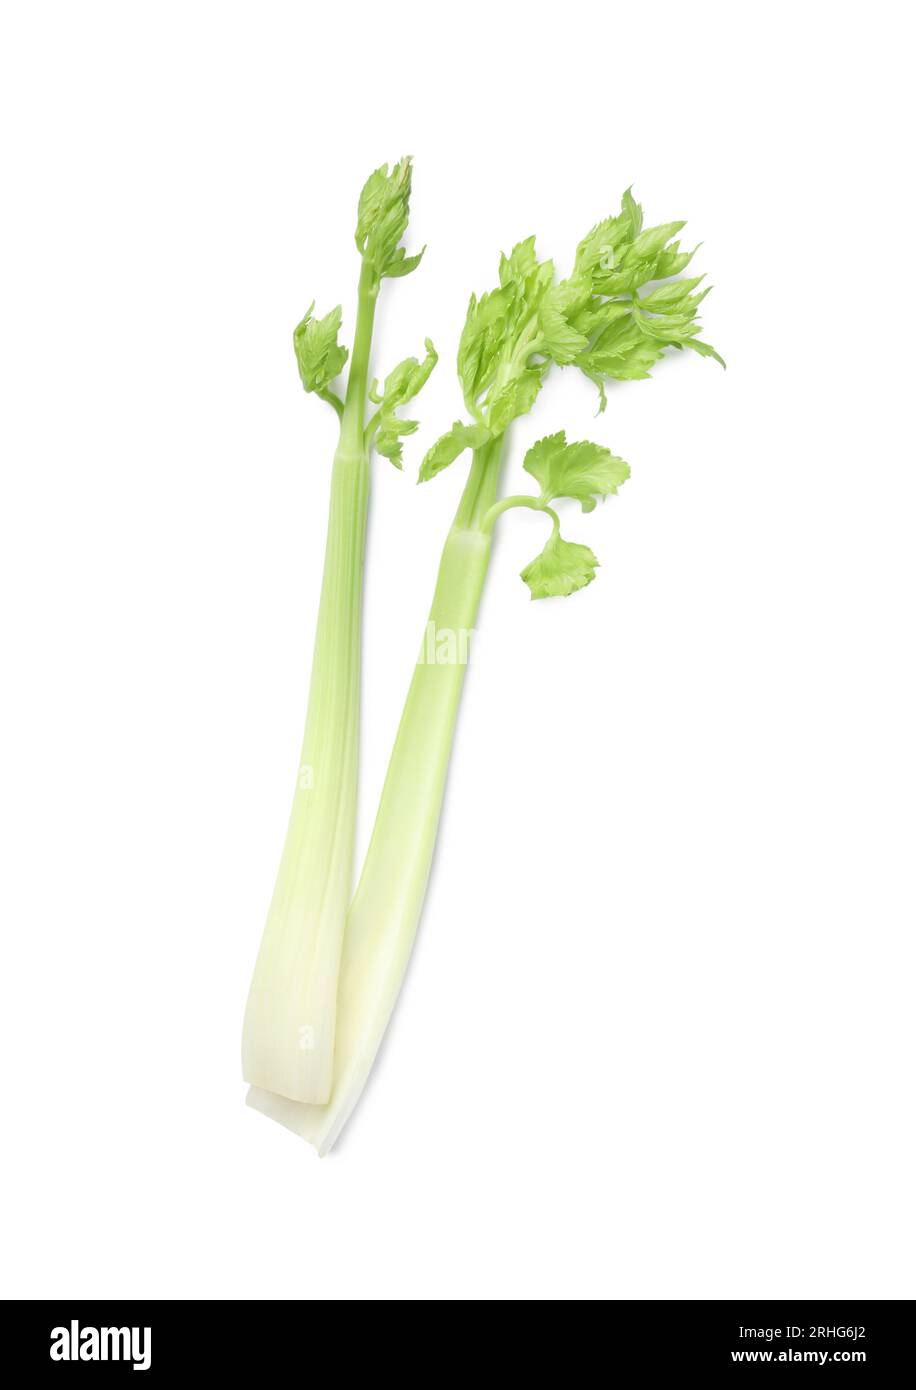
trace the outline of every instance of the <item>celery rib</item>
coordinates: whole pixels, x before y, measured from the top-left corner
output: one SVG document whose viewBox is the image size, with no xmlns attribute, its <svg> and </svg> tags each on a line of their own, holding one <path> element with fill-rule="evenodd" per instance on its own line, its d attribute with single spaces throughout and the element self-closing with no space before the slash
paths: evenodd
<svg viewBox="0 0 916 1390">
<path fill-rule="evenodd" d="M 435 350 L 428 341 L 425 363 L 408 358 L 390 373 L 379 406 L 382 429 L 366 427 L 370 351 L 377 297 L 382 278 L 407 275 L 423 256 L 408 257 L 400 244 L 408 219 L 412 167 L 409 159 L 373 171 L 359 200 L 356 242 L 362 259 L 353 350 L 343 403 L 331 385 L 347 360 L 347 350 L 336 342 L 341 320 L 340 306 L 320 320 L 309 309 L 293 336 L 303 387 L 329 402 L 340 420 L 340 441 L 333 461 L 325 557 L 306 721 L 295 793 L 278 874 L 247 1001 L 242 1040 L 243 1077 L 250 1083 L 292 1103 L 326 1103 L 331 1091 L 342 936 L 352 884 L 357 784 L 362 589 L 369 487 L 369 452 L 372 445 L 399 465 L 399 435 L 417 426 L 398 417 L 396 409 L 417 394 L 436 362 Z"/>
</svg>

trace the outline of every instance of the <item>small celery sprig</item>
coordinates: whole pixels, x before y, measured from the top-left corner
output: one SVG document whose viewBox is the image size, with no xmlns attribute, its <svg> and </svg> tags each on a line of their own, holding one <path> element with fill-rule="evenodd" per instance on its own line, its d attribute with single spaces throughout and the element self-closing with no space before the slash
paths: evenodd
<svg viewBox="0 0 916 1390">
<path fill-rule="evenodd" d="M 376 301 L 382 279 L 404 277 L 418 267 L 426 248 L 409 257 L 400 242 L 407 229 L 412 177 L 412 160 L 408 157 L 395 164 L 389 174 L 387 164 L 372 172 L 360 195 L 355 241 L 362 257 L 357 324 L 357 353 L 351 366 L 351 378 L 356 374 L 359 413 L 362 420 L 367 390 L 368 348 Z M 343 421 L 346 404 L 333 386 L 348 360 L 349 349 L 337 341 L 342 322 L 342 307 L 338 305 L 322 318 L 313 318 L 314 300 L 293 333 L 295 355 L 303 388 L 328 402 Z M 414 432 L 418 424 L 399 420 L 393 411 L 417 395 L 438 361 L 432 342 L 426 340 L 427 357 L 421 366 L 414 357 L 403 360 L 386 378 L 384 397 L 378 395 L 376 381 L 368 391 L 369 400 L 383 407 L 362 429 L 364 443 L 367 447 L 375 440 L 376 449 L 401 467 L 397 436 Z"/>
<path fill-rule="evenodd" d="M 348 348 L 338 344 L 337 338 L 342 322 L 342 308 L 339 304 L 322 319 L 313 318 L 314 300 L 294 330 L 293 343 L 300 376 L 304 388 L 307 392 L 316 394 L 332 405 L 339 417 L 343 414 L 343 402 L 330 385 L 342 370 L 349 356 Z"/>
<path fill-rule="evenodd" d="M 340 439 L 332 465 L 328 530 L 307 716 L 294 798 L 281 862 L 249 993 L 243 1036 L 243 1071 L 247 1080 L 291 1102 L 327 1102 L 330 1091 L 335 1041 L 339 966 L 344 922 L 351 891 L 357 781 L 362 582 L 369 487 L 369 456 L 372 445 L 400 467 L 400 437 L 416 428 L 416 422 L 401 420 L 395 412 L 420 391 L 437 360 L 431 342 L 423 364 L 410 357 L 389 372 L 382 394 L 369 387 L 369 360 L 376 302 L 383 279 L 408 275 L 423 255 L 408 256 L 400 243 L 407 229 L 412 164 L 405 158 L 388 170 L 387 164 L 371 173 L 359 201 L 355 242 L 362 258 L 352 355 L 339 339 L 343 311 L 339 305 L 320 318 L 309 309 L 293 333 L 294 350 L 303 387 L 331 405 L 340 422 Z M 368 401 L 379 407 L 367 422 Z M 337 384 L 347 367 L 346 385 Z"/>
<path fill-rule="evenodd" d="M 382 165 L 369 176 L 360 195 L 355 239 L 364 264 L 370 266 L 378 281 L 383 277 L 396 278 L 406 276 L 418 267 L 425 252 L 425 245 L 417 255 L 408 256 L 400 243 L 408 224 L 412 174 L 412 160 L 406 157 L 393 166 L 389 175 L 387 165 Z"/>
<path fill-rule="evenodd" d="M 386 378 L 383 389 L 379 391 L 378 380 L 373 381 L 368 398 L 379 407 L 370 420 L 367 429 L 367 442 L 374 437 L 376 450 L 386 457 L 398 468 L 402 468 L 402 447 L 400 439 L 415 432 L 419 424 L 417 420 L 405 419 L 397 415 L 397 408 L 414 398 L 428 379 L 438 360 L 432 341 L 425 339 L 426 356 L 422 362 L 413 357 L 402 360 Z"/>
<path fill-rule="evenodd" d="M 532 599 L 556 596 L 567 596 L 591 583 L 600 562 L 588 546 L 564 540 L 560 533 L 560 518 L 549 503 L 560 498 L 579 500 L 583 512 L 593 511 L 599 498 L 615 494 L 630 475 L 629 465 L 604 447 L 588 441 L 568 444 L 563 430 L 540 440 L 527 451 L 523 466 L 541 485 L 540 496 L 516 495 L 507 497 L 494 504 L 484 517 L 484 529 L 490 530 L 500 514 L 515 507 L 525 507 L 544 512 L 553 522 L 552 532 L 542 552 L 522 570 L 521 577 L 530 589 Z"/>
</svg>

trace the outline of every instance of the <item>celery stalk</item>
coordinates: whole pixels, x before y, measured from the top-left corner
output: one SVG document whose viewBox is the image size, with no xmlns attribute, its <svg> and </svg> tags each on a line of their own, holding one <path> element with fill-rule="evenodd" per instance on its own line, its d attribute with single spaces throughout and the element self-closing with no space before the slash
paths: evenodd
<svg viewBox="0 0 916 1390">
<path fill-rule="evenodd" d="M 398 243 L 406 225 L 410 183 L 410 161 L 402 161 L 389 175 L 386 167 L 372 175 L 361 197 L 357 240 L 362 256 L 354 345 L 344 403 L 329 385 L 346 360 L 346 350 L 336 344 L 340 310 L 317 322 L 308 312 L 295 337 L 302 383 L 331 403 L 340 417 L 340 438 L 333 462 L 324 570 L 314 649 L 308 708 L 296 788 L 282 857 L 249 993 L 242 1040 L 243 1075 L 248 1082 L 299 1102 L 322 1103 L 330 1097 L 342 934 L 351 888 L 357 788 L 361 610 L 371 442 L 400 466 L 398 435 L 416 426 L 395 416 L 394 409 L 417 392 L 436 361 L 430 345 L 425 364 L 407 358 L 387 379 L 384 396 L 370 395 L 380 406 L 367 427 L 366 407 L 373 322 L 381 278 L 408 273 L 420 258 L 406 258 Z"/>
<path fill-rule="evenodd" d="M 251 985 L 243 1033 L 243 1072 L 247 1081 L 296 1099 L 320 1101 L 330 1094 L 336 1009 L 336 986 L 344 921 L 351 887 L 357 780 L 362 584 L 369 485 L 368 451 L 363 440 L 369 352 L 377 288 L 368 283 L 363 267 L 354 350 L 338 447 L 333 462 L 324 570 L 314 648 L 308 708 L 295 793 L 279 870 Z"/>
</svg>

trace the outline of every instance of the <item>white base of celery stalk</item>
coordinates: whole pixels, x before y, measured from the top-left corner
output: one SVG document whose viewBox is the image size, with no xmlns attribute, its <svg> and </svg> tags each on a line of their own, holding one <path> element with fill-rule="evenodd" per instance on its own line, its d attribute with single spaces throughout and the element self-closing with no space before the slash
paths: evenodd
<svg viewBox="0 0 916 1390">
<path fill-rule="evenodd" d="M 406 970 L 416 932 L 417 915 L 413 916 L 413 929 L 402 933 L 392 954 L 385 951 L 385 941 L 374 940 L 360 932 L 358 924 L 349 923 L 350 941 L 346 944 L 342 976 L 342 1001 L 339 1016 L 333 1087 L 330 1101 L 323 1105 L 301 1103 L 257 1086 L 250 1086 L 245 1103 L 313 1145 L 323 1157 L 335 1143 L 362 1094 L 392 1014 Z"/>
<path fill-rule="evenodd" d="M 364 1065 L 354 1069 L 352 1076 L 342 1078 L 336 1084 L 333 1098 L 327 1105 L 313 1105 L 301 1103 L 255 1086 L 250 1086 L 245 1100 L 248 1106 L 275 1121 L 315 1147 L 319 1156 L 324 1156 L 337 1140 L 359 1098 L 366 1083 L 374 1059 L 374 1055 Z"/>
</svg>

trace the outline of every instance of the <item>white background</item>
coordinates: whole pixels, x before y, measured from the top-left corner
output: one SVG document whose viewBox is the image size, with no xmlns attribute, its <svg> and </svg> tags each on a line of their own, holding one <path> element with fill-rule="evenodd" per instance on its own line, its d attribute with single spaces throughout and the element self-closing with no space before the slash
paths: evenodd
<svg viewBox="0 0 916 1390">
<path fill-rule="evenodd" d="M 476 4 L 8 4 L 0 36 L 2 151 L 2 823 L 3 1291 L 7 1295 L 363 1298 L 912 1297 L 913 1195 L 914 482 L 910 289 L 914 252 L 902 5 Z M 367 577 L 362 849 L 466 465 L 416 489 L 420 453 L 461 411 L 453 360 L 468 293 L 494 283 L 497 253 L 531 232 L 565 270 L 576 242 L 632 181 L 651 222 L 686 216 L 713 284 L 704 324 L 730 366 L 677 356 L 649 381 L 617 386 L 600 420 L 589 384 L 558 372 L 515 437 L 513 475 L 526 445 L 556 427 L 610 444 L 634 469 L 619 498 L 565 528 L 600 554 L 598 580 L 575 598 L 532 604 L 516 575 L 544 540 L 538 516 L 507 517 L 492 570 L 462 714 L 435 870 L 413 965 L 372 1085 L 338 1148 L 327 1160 L 244 1106 L 238 1056 L 242 1009 L 285 829 L 299 749 L 323 545 L 334 418 L 298 386 L 290 330 L 313 297 L 352 324 L 358 261 L 352 238 L 356 194 L 370 169 L 407 151 L 417 159 L 410 246 L 430 245 L 415 276 L 386 284 L 374 363 L 383 371 L 431 335 L 442 353 L 402 475 L 376 461 Z"/>
</svg>

